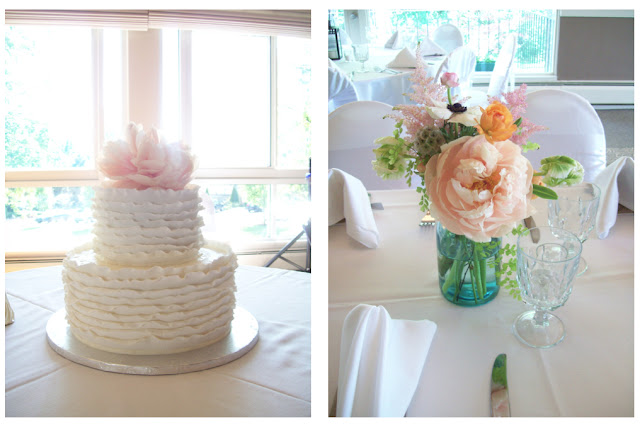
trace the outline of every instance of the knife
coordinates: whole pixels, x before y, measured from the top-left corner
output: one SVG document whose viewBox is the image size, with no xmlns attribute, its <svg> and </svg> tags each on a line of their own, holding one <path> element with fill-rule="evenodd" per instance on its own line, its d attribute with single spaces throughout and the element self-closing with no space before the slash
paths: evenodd
<svg viewBox="0 0 640 425">
<path fill-rule="evenodd" d="M 490 388 L 491 392 L 490 400 L 491 414 L 492 417 L 511 417 L 510 409 L 507 379 L 506 358 L 506 354 L 500 354 L 495 359 L 491 375 L 491 384 Z"/>
<path fill-rule="evenodd" d="M 532 216 L 528 217 L 524 219 L 524 224 L 530 231 L 531 238 L 534 243 L 538 242 L 540 237 L 540 233 L 539 229 L 536 228 L 536 224 Z M 530 230 L 533 229 L 535 230 Z"/>
</svg>

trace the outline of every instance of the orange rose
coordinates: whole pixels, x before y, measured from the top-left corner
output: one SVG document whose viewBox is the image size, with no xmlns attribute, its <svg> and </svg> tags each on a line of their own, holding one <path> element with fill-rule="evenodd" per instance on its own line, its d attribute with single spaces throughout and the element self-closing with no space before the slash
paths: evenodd
<svg viewBox="0 0 640 425">
<path fill-rule="evenodd" d="M 495 101 L 485 109 L 481 108 L 483 112 L 481 118 L 479 125 L 475 126 L 479 134 L 483 134 L 488 141 L 494 143 L 492 142 L 504 141 L 510 138 L 513 133 L 517 130 L 517 126 L 513 123 L 513 119 L 512 115 L 506 106 L 498 101 Z"/>
</svg>

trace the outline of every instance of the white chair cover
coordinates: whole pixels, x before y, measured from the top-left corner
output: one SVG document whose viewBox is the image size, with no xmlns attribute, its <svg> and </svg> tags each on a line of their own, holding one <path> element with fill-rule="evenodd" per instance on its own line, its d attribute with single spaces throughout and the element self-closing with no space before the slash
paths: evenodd
<svg viewBox="0 0 640 425">
<path fill-rule="evenodd" d="M 372 162 L 376 158 L 372 150 L 376 147 L 373 142 L 379 137 L 392 136 L 395 128 L 395 120 L 388 118 L 382 119 L 392 111 L 392 106 L 384 103 L 373 101 L 358 101 L 343 105 L 328 115 L 328 137 L 329 141 L 328 162 L 328 167 L 342 170 L 361 180 L 367 190 L 392 189 L 408 189 L 404 179 L 396 180 L 384 180 L 376 174 L 372 167 Z"/>
<path fill-rule="evenodd" d="M 492 73 L 487 93 L 488 97 L 499 96 L 504 92 L 509 92 L 514 90 L 515 86 L 515 81 L 513 69 L 513 65 L 517 47 L 517 41 L 514 34 L 508 34 L 505 38 L 497 58 L 494 69 Z"/>
<path fill-rule="evenodd" d="M 574 93 L 556 89 L 543 89 L 527 94 L 527 101 L 528 106 L 524 116 L 535 124 L 544 126 L 548 129 L 538 132 L 530 137 L 530 141 L 540 144 L 541 148 L 535 151 L 530 151 L 524 154 L 531 162 L 535 170 L 540 168 L 540 160 L 548 156 L 565 155 L 572 157 L 581 163 L 585 170 L 584 182 L 592 182 L 606 167 L 606 140 L 603 126 L 600 119 L 592 105 L 584 98 Z"/>
<path fill-rule="evenodd" d="M 467 106 L 481 106 L 486 107 L 489 103 L 489 98 L 494 96 L 501 97 L 501 93 L 513 91 L 515 88 L 515 75 L 513 70 L 513 66 L 515 55 L 517 48 L 517 41 L 515 35 L 508 33 L 502 45 L 492 73 L 487 91 L 477 90 L 469 90 L 464 95 L 471 98 L 464 104 Z"/>
<path fill-rule="evenodd" d="M 330 63 L 328 70 L 328 90 L 329 112 L 331 112 L 341 105 L 351 102 L 354 102 L 358 100 L 358 96 L 353 83 L 344 72 L 343 72 L 334 65 Z"/>
<path fill-rule="evenodd" d="M 432 38 L 432 40 L 449 53 L 455 49 L 463 45 L 463 38 L 461 33 L 458 28 L 454 25 L 450 24 L 444 24 L 436 29 Z"/>
<path fill-rule="evenodd" d="M 469 46 L 461 46 L 452 51 L 443 62 L 436 76 L 436 81 L 437 83 L 444 72 L 453 72 L 457 74 L 459 81 L 459 86 L 451 90 L 452 95 L 465 95 L 471 85 L 471 78 L 475 70 L 476 58 L 475 52 Z"/>
</svg>

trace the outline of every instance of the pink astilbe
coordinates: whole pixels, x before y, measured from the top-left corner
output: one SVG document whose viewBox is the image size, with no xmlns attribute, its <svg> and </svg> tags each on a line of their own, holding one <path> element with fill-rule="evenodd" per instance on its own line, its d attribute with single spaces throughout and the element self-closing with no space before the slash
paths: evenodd
<svg viewBox="0 0 640 425">
<path fill-rule="evenodd" d="M 400 112 L 399 114 L 391 114 L 388 116 L 396 120 L 396 122 L 403 121 L 408 139 L 412 140 L 416 133 L 422 128 L 426 126 L 433 126 L 440 127 L 444 124 L 444 120 L 436 120 L 429 115 L 425 106 L 431 107 L 435 106 L 435 102 L 447 102 L 446 86 L 434 83 L 434 78 L 427 76 L 424 62 L 422 61 L 421 48 L 419 44 L 416 53 L 416 67 L 414 72 L 410 78 L 412 92 L 405 95 L 416 105 L 397 105 L 393 109 Z"/>
<path fill-rule="evenodd" d="M 504 102 L 512 114 L 514 121 L 522 117 L 522 121 L 517 131 L 511 136 L 510 140 L 517 145 L 522 145 L 526 143 L 531 135 L 537 132 L 548 129 L 546 127 L 539 125 L 533 123 L 523 116 L 527 108 L 526 97 L 527 84 L 522 84 L 515 90 L 511 92 L 507 92 L 502 94 L 504 98 Z M 499 97 L 491 97 L 488 102 L 493 102 L 494 100 L 501 101 Z"/>
</svg>

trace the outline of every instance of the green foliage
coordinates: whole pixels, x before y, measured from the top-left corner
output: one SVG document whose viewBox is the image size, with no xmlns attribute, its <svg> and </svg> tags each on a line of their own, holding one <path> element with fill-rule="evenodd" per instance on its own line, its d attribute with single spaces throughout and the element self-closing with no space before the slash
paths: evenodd
<svg viewBox="0 0 640 425">
<path fill-rule="evenodd" d="M 9 219 L 22 217 L 27 218 L 37 212 L 48 210 L 48 198 L 44 188 L 36 188 L 32 187 L 28 188 L 19 187 L 17 188 L 9 188 L 5 189 L 6 202 L 5 203 L 5 217 Z"/>
<path fill-rule="evenodd" d="M 254 205 L 258 206 L 262 208 L 266 208 L 267 194 L 267 185 L 245 185 L 245 191 L 248 203 Z"/>
<path fill-rule="evenodd" d="M 237 186 L 238 185 L 234 185 L 229 199 L 230 203 L 234 206 L 240 206 L 242 202 L 241 199 Z"/>
<path fill-rule="evenodd" d="M 497 281 L 499 285 L 510 293 L 517 300 L 522 301 L 521 294 L 517 280 L 517 264 L 516 253 L 517 247 L 513 244 L 506 243 L 499 251 L 500 264 L 500 268 L 496 271 Z M 518 236 L 528 233 L 528 229 L 522 225 L 519 225 L 512 230 L 512 234 Z"/>
<path fill-rule="evenodd" d="M 535 184 L 533 184 L 533 195 L 537 196 L 543 199 L 547 199 L 554 200 L 558 199 L 556 192 L 551 189 L 547 187 Z"/>
<path fill-rule="evenodd" d="M 531 150 L 538 150 L 540 147 L 540 145 L 536 143 L 528 141 L 523 145 L 521 146 L 523 154 Z M 521 119 L 517 120 L 520 121 Z"/>
</svg>

